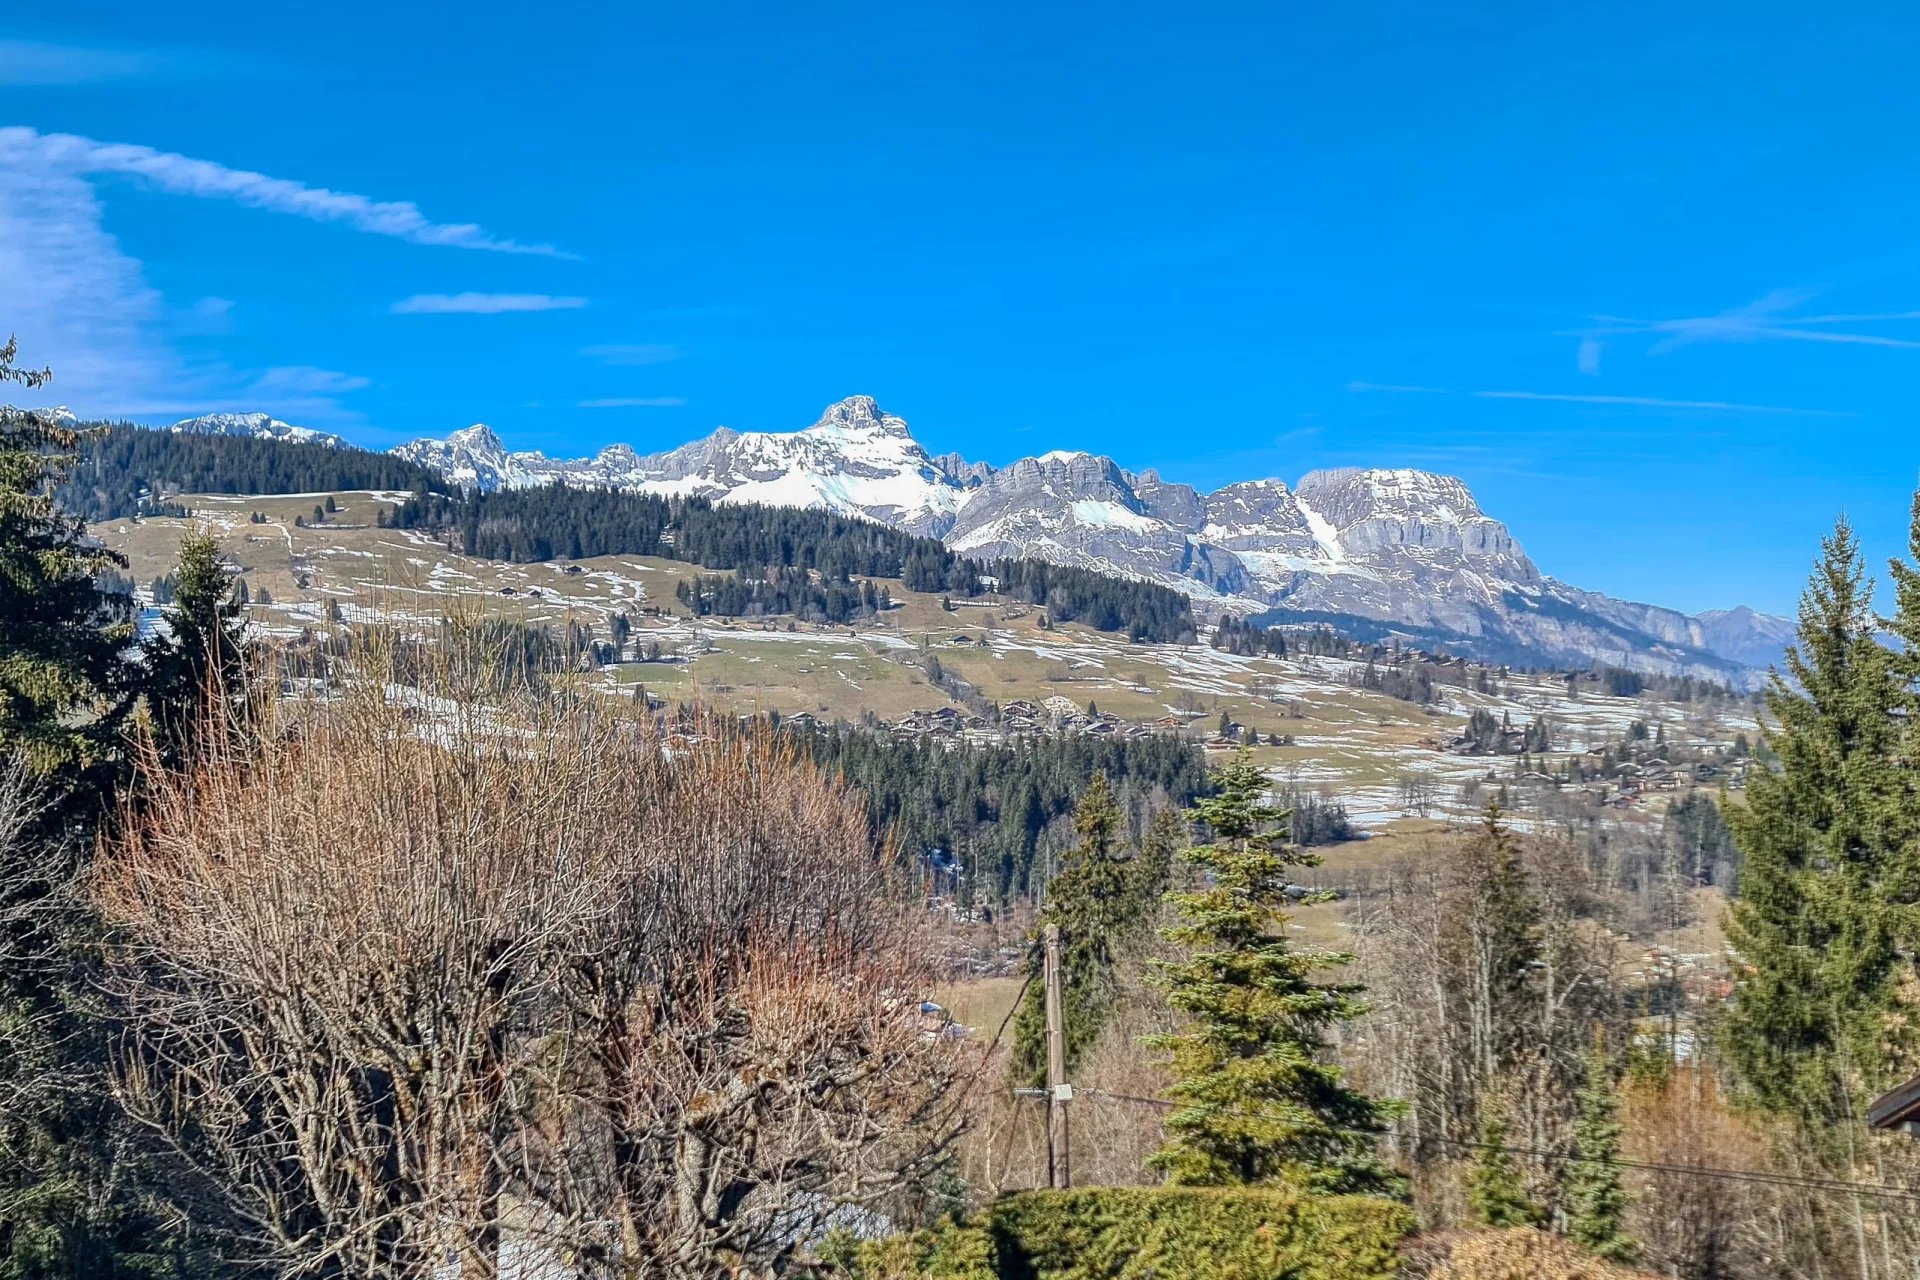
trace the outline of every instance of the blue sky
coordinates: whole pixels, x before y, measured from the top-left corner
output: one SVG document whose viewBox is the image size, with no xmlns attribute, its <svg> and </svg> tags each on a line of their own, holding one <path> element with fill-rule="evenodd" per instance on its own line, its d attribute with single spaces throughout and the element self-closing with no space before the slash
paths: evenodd
<svg viewBox="0 0 1920 1280">
<path fill-rule="evenodd" d="M 1791 607 L 1821 532 L 1844 507 L 1880 558 L 1897 549 L 1920 464 L 1920 174 L 1909 140 L 1920 133 L 1920 14 L 1897 4 L 1342 5 L 660 4 L 442 5 L 68 3 L 13 21 L 0 45 L 0 319 L 77 410 L 163 419 L 214 408 L 260 409 L 380 445 L 487 420 L 515 445 L 578 454 L 617 440 L 659 448 L 711 430 L 799 428 L 830 400 L 861 391 L 908 418 L 927 447 L 996 462 L 1051 448 L 1085 447 L 1199 486 L 1345 464 L 1417 466 L 1460 474 L 1548 572 L 1583 586 L 1684 607 Z"/>
</svg>

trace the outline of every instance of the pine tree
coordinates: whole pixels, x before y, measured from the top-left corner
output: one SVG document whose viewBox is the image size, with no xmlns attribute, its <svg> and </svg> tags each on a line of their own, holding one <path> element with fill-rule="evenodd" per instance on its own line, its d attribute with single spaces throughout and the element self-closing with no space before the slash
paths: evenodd
<svg viewBox="0 0 1920 1280">
<path fill-rule="evenodd" d="M 1908 955 L 1920 953 L 1920 920 L 1916 920 L 1914 908 L 1920 907 L 1920 493 L 1916 493 L 1911 510 L 1907 561 L 1895 559 L 1889 564 L 1896 608 L 1887 625 L 1900 644 L 1892 655 L 1902 713 L 1902 740 L 1897 755 L 1903 766 L 1897 773 L 1901 784 L 1893 799 L 1891 840 L 1907 853 L 1891 868 L 1887 885 L 1889 901 L 1908 910 L 1902 945 Z"/>
<path fill-rule="evenodd" d="M 1546 1216 L 1543 1210 L 1526 1195 L 1521 1173 L 1508 1148 L 1508 1134 L 1503 1113 L 1497 1104 L 1490 1101 L 1486 1106 L 1476 1158 L 1467 1175 L 1466 1195 L 1470 1217 L 1476 1224 L 1490 1228 L 1531 1227 L 1541 1225 Z"/>
<path fill-rule="evenodd" d="M 1576 1098 L 1576 1112 L 1573 1129 L 1576 1158 L 1569 1167 L 1565 1191 L 1568 1214 L 1567 1234 L 1575 1243 L 1615 1263 L 1632 1264 L 1638 1253 L 1638 1242 L 1625 1232 L 1623 1223 L 1628 1197 L 1622 1183 L 1619 1159 L 1622 1127 L 1617 1118 L 1618 1104 L 1606 1055 L 1597 1043 L 1588 1060 L 1586 1079 Z"/>
<path fill-rule="evenodd" d="M 1061 929 L 1061 997 L 1065 1055 L 1069 1068 L 1075 1065 L 1103 1028 L 1112 1009 L 1114 964 L 1131 928 L 1139 922 L 1140 903 L 1133 890 L 1132 863 L 1119 857 L 1124 817 L 1104 773 L 1094 774 L 1073 815 L 1078 842 L 1047 887 L 1047 903 L 1041 915 L 1041 924 L 1056 924 Z M 1039 978 L 1043 957 L 1036 944 L 1030 962 L 1031 980 L 1015 1025 L 1014 1068 L 1019 1076 L 1035 1084 L 1045 1082 L 1046 1062 L 1044 989 Z"/>
<path fill-rule="evenodd" d="M 1542 955 L 1540 911 L 1522 860 L 1519 842 L 1504 822 L 1498 800 L 1489 799 L 1479 831 L 1460 848 L 1460 878 L 1470 908 L 1459 940 L 1464 949 L 1457 966 L 1468 978 L 1469 1042 L 1482 1088 L 1490 1088 L 1525 1049 L 1534 1024 L 1536 996 L 1530 981 Z"/>
<path fill-rule="evenodd" d="M 1742 857 L 1738 897 L 1727 915 L 1727 933 L 1741 960 L 1734 995 L 1722 1032 L 1728 1058 L 1756 1103 L 1800 1122 L 1812 1134 L 1841 1132 L 1901 1065 L 1887 1014 L 1896 1002 L 1899 907 L 1888 887 L 1904 871 L 1896 813 L 1904 776 L 1898 756 L 1899 683 L 1894 656 L 1876 638 L 1871 595 L 1854 536 L 1844 518 L 1828 538 L 1800 607 L 1798 641 L 1766 694 L 1774 723 L 1763 739 L 1780 761 L 1777 772 L 1754 771 L 1745 802 L 1725 815 Z"/>
<path fill-rule="evenodd" d="M 1184 858 L 1210 879 L 1204 887 L 1167 896 L 1182 918 L 1165 936 L 1191 951 L 1187 959 L 1162 966 L 1161 983 L 1171 1006 L 1191 1019 L 1187 1030 L 1147 1040 L 1166 1052 L 1178 1082 L 1169 1089 L 1176 1106 L 1165 1118 L 1168 1141 L 1148 1162 L 1178 1185 L 1286 1184 L 1327 1193 L 1399 1194 L 1402 1181 L 1380 1161 L 1377 1144 L 1393 1108 L 1350 1087 L 1326 1055 L 1328 1030 L 1365 1012 L 1355 985 L 1316 981 L 1313 975 L 1348 962 L 1346 955 L 1294 949 L 1286 935 L 1286 868 L 1319 861 L 1283 844 L 1286 813 L 1264 801 L 1270 784 L 1244 751 L 1213 776 L 1215 794 L 1198 802 L 1193 815 L 1212 832 L 1214 842 L 1184 850 Z"/>
<path fill-rule="evenodd" d="M 104 593 L 99 582 L 127 562 L 85 542 L 83 522 L 62 513 L 49 495 L 69 468 L 82 436 L 49 415 L 0 406 L 0 1275 L 12 1280 L 127 1280 L 197 1273 L 169 1254 L 166 1232 L 147 1202 L 151 1161 L 114 1102 L 109 1082 L 111 1031 L 99 1007 L 99 927 L 77 887 L 98 818 L 111 806 L 120 767 L 119 735 L 138 685 L 138 669 L 124 656 L 133 636 L 130 598 Z M 16 344 L 0 345 L 0 381 L 39 387 L 48 375 L 15 367 Z"/>
<path fill-rule="evenodd" d="M 83 523 L 60 512 L 49 494 L 70 469 L 82 436 L 47 414 L 0 405 L 0 752 L 24 754 L 32 773 L 79 792 L 110 769 L 119 730 L 135 689 L 135 670 L 123 655 L 134 635 L 130 597 L 104 593 L 97 584 L 104 574 L 127 567 L 123 556 L 86 542 Z M 15 367 L 16 344 L 10 339 L 0 350 L 0 386 L 12 381 L 37 389 L 49 375 Z"/>
<path fill-rule="evenodd" d="M 211 535 L 199 532 L 183 540 L 174 574 L 176 584 L 173 605 L 167 612 L 168 634 L 156 634 L 144 647 L 149 673 L 150 704 L 160 749 L 169 762 L 178 763 L 191 755 L 196 741 L 209 727 L 232 728 L 233 711 L 246 701 L 251 646 L 247 638 L 240 593 L 243 585 L 222 561 L 219 546 Z"/>
</svg>

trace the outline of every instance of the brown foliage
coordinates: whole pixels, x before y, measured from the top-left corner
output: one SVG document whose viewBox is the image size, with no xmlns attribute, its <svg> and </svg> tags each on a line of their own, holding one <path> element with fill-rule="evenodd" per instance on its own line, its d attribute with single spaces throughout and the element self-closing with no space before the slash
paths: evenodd
<svg viewBox="0 0 1920 1280">
<path fill-rule="evenodd" d="M 1404 1275 L 1429 1280 L 1652 1280 L 1651 1273 L 1623 1268 L 1597 1258 L 1558 1237 L 1525 1227 L 1507 1230 L 1435 1237 L 1409 1245 Z"/>
<path fill-rule="evenodd" d="M 457 1255 L 463 1275 L 491 1275 L 510 1257 L 570 1256 L 582 1275 L 706 1276 L 770 1268 L 835 1208 L 898 1197 L 951 1137 L 953 1052 L 919 1027 L 923 951 L 855 798 L 766 735 L 708 723 L 668 740 L 628 705 L 556 696 L 474 701 L 472 674 L 449 668 L 384 688 L 368 682 L 336 702 L 303 701 L 264 710 L 272 728 L 179 774 L 148 771 L 145 806 L 102 860 L 95 893 L 126 939 L 118 971 L 133 1023 L 125 1090 L 134 1110 L 184 1144 L 282 1274 L 416 1277 Z"/>
</svg>

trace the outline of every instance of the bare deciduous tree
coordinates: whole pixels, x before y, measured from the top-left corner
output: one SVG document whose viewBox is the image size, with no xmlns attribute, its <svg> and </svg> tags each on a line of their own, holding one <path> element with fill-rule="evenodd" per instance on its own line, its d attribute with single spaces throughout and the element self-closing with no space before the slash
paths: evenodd
<svg viewBox="0 0 1920 1280">
<path fill-rule="evenodd" d="M 587 1277 L 769 1274 L 832 1216 L 880 1211 L 905 1194 L 953 1136 L 956 1049 L 920 1027 L 924 950 L 854 796 L 793 758 L 773 737 L 711 722 L 665 737 L 629 705 L 566 693 L 452 697 L 488 686 L 454 665 L 395 686 L 363 681 L 338 702 L 303 701 L 262 709 L 271 727 L 179 774 L 148 771 L 145 806 L 102 860 L 96 894 L 126 940 L 118 972 L 133 1031 L 124 1071 L 128 1102 L 220 1188 L 278 1274 L 374 1279 L 510 1273 L 531 1259 Z"/>
</svg>

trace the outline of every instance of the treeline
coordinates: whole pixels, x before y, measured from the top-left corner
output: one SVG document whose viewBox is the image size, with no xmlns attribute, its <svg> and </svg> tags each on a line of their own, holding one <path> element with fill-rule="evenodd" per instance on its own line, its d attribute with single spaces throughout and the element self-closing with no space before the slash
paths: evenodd
<svg viewBox="0 0 1920 1280">
<path fill-rule="evenodd" d="M 842 624 L 892 608 L 891 594 L 884 585 L 878 587 L 870 580 L 849 581 L 813 580 L 803 569 L 775 568 L 753 576 L 743 568 L 730 575 L 702 575 L 679 582 L 675 598 L 694 616 L 749 617 L 770 614 L 789 614 L 806 621 Z"/>
<path fill-rule="evenodd" d="M 1681 702 L 1732 702 L 1747 698 L 1728 683 L 1690 675 L 1673 675 L 1645 672 L 1606 665 L 1601 665 L 1586 673 L 1586 680 L 1598 683 L 1604 692 L 1617 697 L 1636 697 L 1649 691 L 1666 700 Z M 1570 694 L 1577 696 L 1578 672 L 1567 676 Z M 1758 701 L 1757 693 L 1752 700 Z"/>
<path fill-rule="evenodd" d="M 75 463 L 54 495 L 64 509 L 89 521 L 181 512 L 165 495 L 196 493 L 261 495 L 356 490 L 425 491 L 443 484 L 435 472 L 388 454 L 315 443 L 179 433 L 120 423 L 92 431 L 81 440 Z"/>
<path fill-rule="evenodd" d="M 903 849 L 914 856 L 957 866 L 962 894 L 978 901 L 1002 902 L 1028 895 L 1045 883 L 1049 860 L 1073 842 L 1068 819 L 1088 783 L 1097 773 L 1105 775 L 1123 810 L 1137 818 L 1149 807 L 1188 805 L 1207 789 L 1204 753 L 1192 742 L 1163 734 L 1133 741 L 1044 736 L 1007 744 L 946 744 L 928 740 L 902 740 L 851 724 L 796 733 L 808 756 L 840 775 L 867 797 L 872 822 L 891 831 Z"/>
<path fill-rule="evenodd" d="M 822 585 L 846 586 L 863 577 L 899 578 L 913 591 L 971 598 L 991 592 L 1044 608 L 1053 622 L 1076 622 L 1138 641 L 1187 642 L 1196 630 L 1187 597 L 1169 588 L 1031 560 L 976 561 L 955 555 L 938 541 L 826 511 L 722 505 L 703 499 L 554 486 L 458 496 L 418 492 L 395 512 L 394 524 L 443 537 L 467 555 L 521 562 L 614 555 L 641 555 L 675 559 L 763 578 L 772 570 L 797 570 L 817 577 Z M 769 610 L 770 592 L 741 587 L 722 590 L 711 612 L 728 602 L 742 611 Z M 804 605 L 825 606 L 818 597 L 800 593 Z"/>
</svg>

